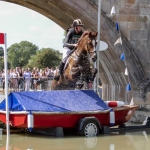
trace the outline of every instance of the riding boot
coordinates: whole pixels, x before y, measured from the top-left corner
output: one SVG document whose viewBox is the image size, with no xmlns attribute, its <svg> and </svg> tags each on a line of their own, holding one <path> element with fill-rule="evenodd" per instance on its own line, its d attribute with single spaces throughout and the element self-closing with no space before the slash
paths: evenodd
<svg viewBox="0 0 150 150">
<path fill-rule="evenodd" d="M 62 75 L 63 73 L 63 71 L 65 63 L 63 62 L 62 61 L 59 67 L 59 74 Z"/>
<path fill-rule="evenodd" d="M 61 74 L 62 76 L 63 72 L 63 71 L 65 63 L 63 62 L 61 62 L 59 68 L 59 74 L 53 78 L 58 81 L 60 77 Z"/>
</svg>

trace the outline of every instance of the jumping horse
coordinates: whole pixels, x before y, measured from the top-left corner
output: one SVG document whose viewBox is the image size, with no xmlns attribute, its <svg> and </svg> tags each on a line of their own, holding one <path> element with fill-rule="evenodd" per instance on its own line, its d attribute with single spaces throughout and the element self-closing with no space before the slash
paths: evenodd
<svg viewBox="0 0 150 150">
<path fill-rule="evenodd" d="M 67 60 L 64 68 L 63 75 L 60 76 L 59 81 L 57 81 L 53 79 L 51 86 L 51 90 L 66 90 L 74 88 L 81 89 L 82 89 L 83 85 L 85 85 L 86 90 L 88 87 L 88 83 L 93 81 L 95 76 L 96 76 L 97 71 L 98 70 L 92 67 L 91 66 L 91 62 L 92 62 L 96 61 L 97 57 L 95 50 L 95 49 L 97 42 L 96 43 L 97 32 L 95 32 L 85 31 L 82 35 L 80 39 L 78 41 L 77 47 L 69 56 Z"/>
</svg>

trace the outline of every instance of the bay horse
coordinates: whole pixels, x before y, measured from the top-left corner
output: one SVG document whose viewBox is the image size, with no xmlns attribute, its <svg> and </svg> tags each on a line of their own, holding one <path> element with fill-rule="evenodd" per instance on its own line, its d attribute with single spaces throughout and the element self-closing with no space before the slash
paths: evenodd
<svg viewBox="0 0 150 150">
<path fill-rule="evenodd" d="M 74 88 L 81 89 L 83 86 L 85 82 L 86 85 L 86 89 L 87 87 L 88 83 L 93 81 L 95 76 L 96 76 L 97 70 L 98 69 L 91 68 L 91 59 L 93 62 L 96 61 L 97 57 L 95 50 L 95 49 L 97 42 L 96 43 L 97 32 L 95 32 L 85 31 L 82 35 L 78 41 L 76 49 L 70 54 L 66 62 L 64 69 L 63 74 L 60 76 L 59 81 L 57 81 L 53 79 L 51 86 L 51 90 L 66 90 Z"/>
</svg>

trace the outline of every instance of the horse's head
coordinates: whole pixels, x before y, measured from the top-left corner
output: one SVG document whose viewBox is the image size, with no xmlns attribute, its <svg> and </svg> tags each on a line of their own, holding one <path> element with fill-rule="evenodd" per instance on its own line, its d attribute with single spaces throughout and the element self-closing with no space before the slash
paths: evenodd
<svg viewBox="0 0 150 150">
<path fill-rule="evenodd" d="M 96 61 L 97 57 L 95 49 L 97 42 L 96 43 L 97 32 L 95 32 L 85 31 L 79 40 L 78 45 L 79 45 L 78 47 L 82 53 L 88 55 L 92 60 L 94 62 Z"/>
<path fill-rule="evenodd" d="M 97 32 L 90 32 L 89 35 L 87 45 L 87 52 L 94 63 L 97 59 L 97 57 L 95 49 L 97 44 L 96 40 L 97 34 Z"/>
</svg>

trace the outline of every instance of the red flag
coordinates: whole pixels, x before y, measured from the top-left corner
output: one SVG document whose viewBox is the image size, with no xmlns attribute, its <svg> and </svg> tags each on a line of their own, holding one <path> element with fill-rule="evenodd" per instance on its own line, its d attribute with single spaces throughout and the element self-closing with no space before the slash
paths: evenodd
<svg viewBox="0 0 150 150">
<path fill-rule="evenodd" d="M 0 33 L 0 44 L 5 44 L 4 39 L 4 33 Z"/>
</svg>

